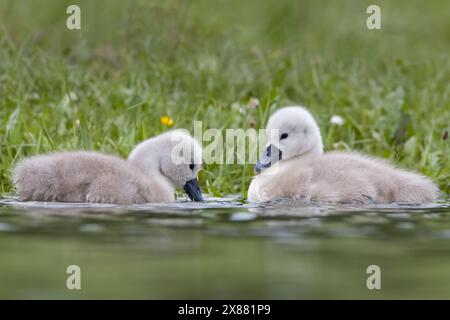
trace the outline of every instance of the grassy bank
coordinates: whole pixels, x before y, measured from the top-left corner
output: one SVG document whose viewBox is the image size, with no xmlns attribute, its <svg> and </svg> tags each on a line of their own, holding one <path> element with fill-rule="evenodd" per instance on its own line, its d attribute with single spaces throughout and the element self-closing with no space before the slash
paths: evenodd
<svg viewBox="0 0 450 320">
<path fill-rule="evenodd" d="M 420 171 L 435 180 L 444 192 L 450 193 L 449 139 L 443 137 L 450 124 L 450 18 L 450 2 L 432 1 L 378 1 L 382 11 L 382 30 L 369 31 L 366 27 L 368 1 L 130 1 L 76 1 L 82 9 L 82 31 L 70 31 L 65 28 L 66 7 L 74 1 L 0 0 L 0 193 L 12 191 L 9 172 L 14 163 L 25 156 L 57 150 L 92 149 L 126 156 L 139 141 L 170 129 L 159 121 L 165 114 L 173 119 L 175 127 L 193 130 L 193 120 L 202 120 L 204 128 L 263 128 L 271 111 L 288 104 L 302 104 L 309 107 L 321 126 L 327 150 L 350 149 L 389 159 L 401 166 Z M 207 165 L 200 176 L 204 190 L 211 194 L 245 193 L 252 175 L 252 165 Z M 346 121 L 341 127 L 330 123 L 331 115 L 341 115 Z M 248 106 L 253 97 L 261 102 L 255 109 Z"/>
</svg>

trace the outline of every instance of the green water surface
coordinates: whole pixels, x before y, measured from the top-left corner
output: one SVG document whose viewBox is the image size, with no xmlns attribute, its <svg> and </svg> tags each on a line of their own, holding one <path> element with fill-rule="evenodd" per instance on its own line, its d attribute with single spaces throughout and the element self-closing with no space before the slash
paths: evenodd
<svg viewBox="0 0 450 320">
<path fill-rule="evenodd" d="M 396 205 L 366 208 L 310 206 L 288 203 L 252 206 L 228 199 L 211 199 L 205 204 L 179 203 L 174 205 L 122 206 L 96 206 L 61 204 L 25 203 L 3 200 L 0 206 L 0 298 L 37 299 L 59 298 L 64 299 L 106 298 L 143 299 L 276 299 L 355 298 L 359 299 L 400 298 L 450 299 L 450 205 L 446 203 L 431 205 Z M 369 290 L 365 284 L 369 275 L 365 272 L 369 265 L 379 265 L 381 272 L 381 290 Z M 68 290 L 66 268 L 70 265 L 78 265 L 81 270 L 81 290 Z"/>
</svg>

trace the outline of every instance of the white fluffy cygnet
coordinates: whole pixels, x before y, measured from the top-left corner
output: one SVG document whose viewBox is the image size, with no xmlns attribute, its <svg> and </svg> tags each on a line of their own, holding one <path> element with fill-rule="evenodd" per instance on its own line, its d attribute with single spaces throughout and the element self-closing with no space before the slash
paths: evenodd
<svg viewBox="0 0 450 320">
<path fill-rule="evenodd" d="M 202 149 L 198 142 L 182 130 L 173 130 L 147 140 L 136 146 L 127 160 L 114 156 L 91 152 L 80 151 L 72 152 L 62 152 L 35 156 L 24 160 L 17 164 L 13 171 L 13 181 L 22 201 L 48 201 L 102 203 L 118 203 L 123 204 L 157 202 L 171 202 L 175 200 L 174 195 L 175 188 L 183 188 L 191 199 L 195 201 L 203 201 L 201 191 L 198 185 L 197 175 L 201 167 L 202 159 Z"/>
<path fill-rule="evenodd" d="M 260 160 L 255 166 L 255 173 L 261 173 L 253 179 L 248 190 L 248 201 L 253 202 L 261 202 L 281 198 L 299 199 L 309 201 L 331 203 L 353 203 L 360 204 L 406 202 L 432 202 L 436 200 L 439 190 L 436 185 L 425 176 L 396 168 L 384 160 L 371 158 L 357 153 L 349 152 L 335 152 L 323 153 L 323 145 L 319 128 L 311 114 L 304 107 L 286 107 L 275 112 L 269 120 L 267 127 L 268 146 Z"/>
</svg>

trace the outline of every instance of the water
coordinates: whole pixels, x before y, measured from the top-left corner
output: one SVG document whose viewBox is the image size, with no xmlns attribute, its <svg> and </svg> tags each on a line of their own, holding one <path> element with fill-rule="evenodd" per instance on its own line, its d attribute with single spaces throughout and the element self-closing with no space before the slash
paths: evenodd
<svg viewBox="0 0 450 320">
<path fill-rule="evenodd" d="M 431 205 L 408 205 L 400 204 L 362 208 L 347 206 L 308 206 L 290 201 L 278 201 L 263 205 L 249 205 L 232 198 L 224 199 L 211 198 L 204 204 L 185 202 L 167 205 L 123 206 L 50 203 L 20 203 L 13 199 L 0 200 L 0 298 L 55 298 L 198 299 L 242 299 L 372 298 L 450 298 L 450 202 Z M 67 290 L 66 285 L 66 267 L 77 264 L 81 269 L 81 290 Z M 366 286 L 367 275 L 366 270 L 369 265 L 378 265 L 381 269 L 381 290 L 368 290 Z"/>
</svg>

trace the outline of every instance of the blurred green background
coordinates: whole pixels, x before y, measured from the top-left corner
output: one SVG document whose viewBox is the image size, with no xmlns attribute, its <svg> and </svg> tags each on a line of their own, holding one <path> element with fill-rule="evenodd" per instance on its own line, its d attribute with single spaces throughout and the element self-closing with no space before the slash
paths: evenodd
<svg viewBox="0 0 450 320">
<path fill-rule="evenodd" d="M 167 115 L 174 119 L 174 127 L 193 129 L 193 120 L 202 120 L 204 128 L 263 128 L 270 113 L 277 108 L 289 104 L 301 104 L 310 108 L 322 128 L 326 149 L 351 149 L 390 159 L 404 167 L 421 171 L 436 181 L 444 192 L 450 193 L 449 139 L 444 138 L 450 122 L 450 1 L 376 1 L 381 8 L 382 30 L 366 29 L 367 7 L 375 1 L 232 1 L 120 1 L 0 0 L 0 192 L 11 192 L 10 168 L 22 157 L 54 150 L 93 149 L 126 156 L 137 142 L 169 129 L 160 122 L 160 117 Z M 206 165 L 200 176 L 204 191 L 213 195 L 246 192 L 252 173 L 252 165 Z M 69 3 L 81 6 L 81 30 L 68 30 L 65 25 Z M 331 125 L 331 115 L 340 115 L 346 122 L 341 126 Z M 253 107 L 257 98 L 260 106 Z"/>
</svg>

